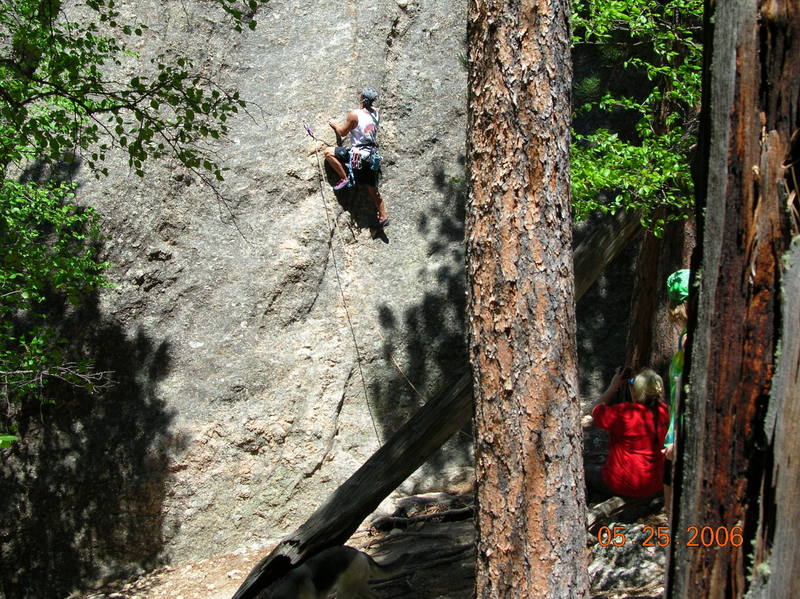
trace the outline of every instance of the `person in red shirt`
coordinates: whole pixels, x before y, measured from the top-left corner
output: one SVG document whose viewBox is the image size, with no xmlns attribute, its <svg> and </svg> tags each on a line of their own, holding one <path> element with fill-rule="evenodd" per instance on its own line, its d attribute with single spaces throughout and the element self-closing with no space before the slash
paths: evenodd
<svg viewBox="0 0 800 599">
<path fill-rule="evenodd" d="M 645 367 L 634 377 L 626 380 L 622 372 L 618 372 L 592 411 L 591 422 L 596 426 L 608 431 L 609 451 L 608 456 L 602 468 L 587 468 L 587 485 L 604 494 L 635 498 L 655 495 L 662 490 L 664 466 L 663 443 L 669 424 L 669 409 L 664 400 L 664 385 L 661 377 L 651 369 Z M 610 404 L 622 385 L 630 385 L 630 396 L 632 401 Z"/>
</svg>

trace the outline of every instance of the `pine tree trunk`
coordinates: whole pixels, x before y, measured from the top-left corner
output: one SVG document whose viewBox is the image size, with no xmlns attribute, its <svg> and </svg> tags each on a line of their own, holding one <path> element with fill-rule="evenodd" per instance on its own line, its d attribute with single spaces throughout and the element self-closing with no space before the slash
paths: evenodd
<svg viewBox="0 0 800 599">
<path fill-rule="evenodd" d="M 505 597 L 575 598 L 584 596 L 588 586 L 584 552 L 586 519 L 577 390 L 573 276 L 569 190 L 570 46 L 567 2 L 536 1 L 488 3 L 471 0 L 468 11 L 469 81 L 468 159 L 470 190 L 467 218 L 467 271 L 469 283 L 470 357 L 474 380 L 479 534 L 476 580 L 477 597 L 495 599 Z"/>
<path fill-rule="evenodd" d="M 706 148 L 706 171 L 698 202 L 700 239 L 694 263 L 700 274 L 700 291 L 694 300 L 688 372 L 689 390 L 685 412 L 685 433 L 678 438 L 678 496 L 668 597 L 690 599 L 747 597 L 800 598 L 800 554 L 796 531 L 800 515 L 800 412 L 798 274 L 800 250 L 788 251 L 798 223 L 787 208 L 797 210 L 795 165 L 800 155 L 790 142 L 800 126 L 800 13 L 797 0 L 756 3 L 734 0 L 709 6 L 707 20 L 714 39 L 706 46 L 708 59 L 701 146 Z M 695 538 L 700 547 L 687 547 L 692 527 L 720 532 L 720 536 Z"/>
</svg>

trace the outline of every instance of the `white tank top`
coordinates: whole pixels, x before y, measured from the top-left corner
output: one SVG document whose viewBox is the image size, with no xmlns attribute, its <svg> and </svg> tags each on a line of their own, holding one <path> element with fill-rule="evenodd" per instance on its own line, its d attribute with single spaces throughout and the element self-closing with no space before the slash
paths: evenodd
<svg viewBox="0 0 800 599">
<path fill-rule="evenodd" d="M 350 133 L 350 141 L 352 146 L 377 146 L 378 121 L 378 117 L 377 113 L 371 113 L 365 109 L 356 109 L 356 113 L 358 117 L 358 124 Z"/>
</svg>

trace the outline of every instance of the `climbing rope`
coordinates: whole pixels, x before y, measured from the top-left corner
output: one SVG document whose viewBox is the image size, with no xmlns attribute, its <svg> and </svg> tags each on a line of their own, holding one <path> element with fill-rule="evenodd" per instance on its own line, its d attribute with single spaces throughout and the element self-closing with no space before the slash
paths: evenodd
<svg viewBox="0 0 800 599">
<path fill-rule="evenodd" d="M 365 400 L 376 437 L 380 445 L 383 445 L 383 441 L 378 430 L 370 403 L 366 383 L 361 364 L 361 355 L 359 346 L 347 303 L 340 275 L 333 245 L 333 236 L 331 236 L 330 251 L 342 302 L 355 348 L 358 368 L 364 393 Z M 319 156 L 319 151 L 317 148 L 315 155 L 317 160 L 319 179 L 319 189 L 326 216 L 326 220 L 328 225 L 328 229 L 331 233 L 335 230 L 341 242 L 341 234 L 336 223 L 336 219 L 331 216 L 325 196 L 324 191 L 324 173 Z M 315 136 L 312 129 L 308 124 L 304 123 L 304 127 L 306 131 L 313 139 L 326 143 Z M 330 225 L 333 220 L 333 226 Z"/>
</svg>

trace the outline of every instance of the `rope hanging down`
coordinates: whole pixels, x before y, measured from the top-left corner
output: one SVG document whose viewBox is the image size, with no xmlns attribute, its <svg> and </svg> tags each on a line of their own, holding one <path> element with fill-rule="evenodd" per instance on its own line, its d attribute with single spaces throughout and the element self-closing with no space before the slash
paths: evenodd
<svg viewBox="0 0 800 599">
<path fill-rule="evenodd" d="M 344 292 L 341 283 L 335 253 L 331 243 L 331 255 L 343 304 L 356 351 L 359 369 L 366 402 L 378 440 L 382 444 L 372 412 L 367 392 L 365 380 L 361 366 L 361 359 L 359 347 L 348 309 Z M 320 195 L 325 209 L 329 230 L 335 229 L 339 238 L 340 245 L 342 245 L 341 236 L 336 219 L 331 218 L 324 192 L 324 172 L 319 157 L 319 150 L 315 149 L 318 167 Z M 391 352 L 389 356 L 394 367 L 417 396 L 426 404 L 427 399 L 415 386 L 397 362 Z M 303 122 L 303 127 L 311 138 L 331 148 L 330 143 L 316 137 L 311 127 L 307 122 Z M 388 345 L 388 341 L 378 329 L 377 331 L 384 343 Z M 334 228 L 331 227 L 331 220 L 333 220 Z"/>
<path fill-rule="evenodd" d="M 330 248 L 331 256 L 343 305 L 356 352 L 357 363 L 364 393 L 365 400 L 376 437 L 381 446 L 383 443 L 377 427 L 370 403 L 364 375 L 361 365 L 361 357 L 360 350 L 341 281 L 340 275 L 333 245 L 333 239 L 331 236 Z M 341 237 L 336 220 L 331 217 L 325 197 L 324 190 L 324 173 L 317 148 L 315 155 L 317 160 L 319 179 L 319 189 L 325 211 L 328 228 L 330 232 L 336 231 L 341 243 Z M 329 146 L 331 145 L 319 139 L 315 136 L 312 129 L 307 123 L 303 123 L 306 132 L 314 139 Z M 333 220 L 333 227 L 330 225 Z"/>
<path fill-rule="evenodd" d="M 331 147 L 331 144 L 323 140 L 318 138 L 314 133 L 312 128 L 307 122 L 303 122 L 303 126 L 305 130 L 308 134 L 311 137 L 315 140 L 320 142 L 329 147 Z"/>
</svg>

